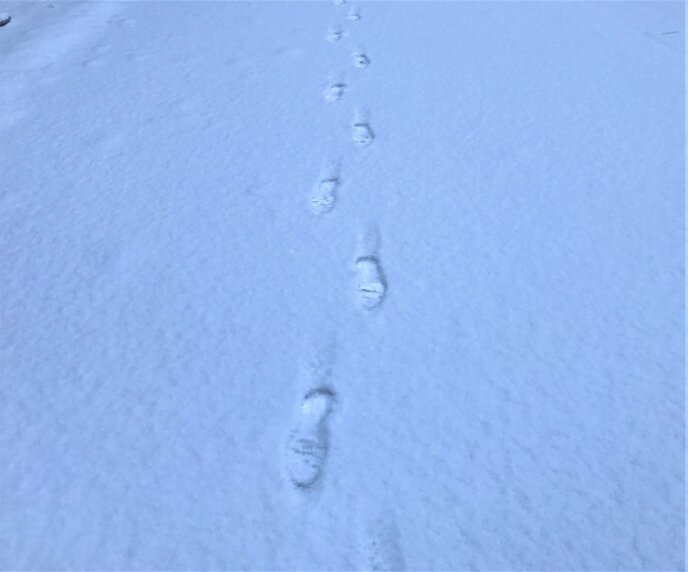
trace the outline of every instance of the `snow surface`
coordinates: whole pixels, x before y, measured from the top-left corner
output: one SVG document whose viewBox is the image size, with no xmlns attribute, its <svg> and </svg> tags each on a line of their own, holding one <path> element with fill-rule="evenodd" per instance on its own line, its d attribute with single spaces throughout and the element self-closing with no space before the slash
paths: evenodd
<svg viewBox="0 0 688 572">
<path fill-rule="evenodd" d="M 13 20 L 0 30 L 0 378 L 0 568 L 29 570 L 296 569 L 533 570 L 678 570 L 684 567 L 684 7 L 682 3 L 500 2 L 5 2 L 0 6 Z M 312 488 L 296 489 L 285 471 L 288 435 L 296 428 L 305 394 L 326 387 L 337 405 L 322 421 L 326 456 Z M 356 259 L 372 256 L 384 284 L 384 300 L 373 309 L 360 306 Z"/>
</svg>

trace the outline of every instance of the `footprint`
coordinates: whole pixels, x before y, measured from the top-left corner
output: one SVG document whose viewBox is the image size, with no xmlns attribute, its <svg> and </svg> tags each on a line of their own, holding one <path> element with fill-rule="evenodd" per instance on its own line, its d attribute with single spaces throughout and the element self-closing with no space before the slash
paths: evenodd
<svg viewBox="0 0 688 572">
<path fill-rule="evenodd" d="M 349 12 L 347 17 L 349 21 L 355 22 L 360 20 L 361 18 L 361 14 L 359 9 L 355 7 L 352 7 Z"/>
<path fill-rule="evenodd" d="M 370 59 L 362 48 L 354 52 L 352 55 L 355 67 L 362 69 L 367 68 L 370 64 Z"/>
<path fill-rule="evenodd" d="M 309 490 L 320 477 L 328 454 L 329 444 L 328 430 L 326 421 L 334 406 L 335 398 L 334 392 L 325 387 L 319 387 L 308 392 L 305 396 L 301 405 L 297 422 L 288 439 L 285 463 L 287 472 L 291 481 L 296 488 L 303 490 Z"/>
<path fill-rule="evenodd" d="M 329 103 L 333 103 L 340 100 L 343 97 L 346 86 L 344 83 L 334 83 L 328 87 L 325 91 L 324 95 L 324 99 Z"/>
<path fill-rule="evenodd" d="M 369 310 L 379 306 L 382 302 L 386 291 L 386 287 L 379 260 L 374 256 L 364 256 L 356 259 L 355 266 L 357 273 L 357 287 L 360 302 L 363 308 Z"/>
<path fill-rule="evenodd" d="M 339 181 L 337 177 L 331 177 L 320 181 L 310 199 L 311 209 L 315 215 L 322 215 L 332 210 L 336 201 L 336 191 L 339 185 Z"/>
<path fill-rule="evenodd" d="M 357 120 L 353 125 L 353 140 L 357 145 L 362 147 L 370 145 L 374 139 L 374 135 L 368 123 L 364 121 Z"/>
<path fill-rule="evenodd" d="M 380 262 L 378 253 L 380 240 L 379 233 L 375 227 L 369 227 L 367 231 L 359 240 L 358 254 L 355 260 L 354 265 L 356 271 L 357 291 L 360 305 L 365 309 L 370 310 L 380 305 L 385 297 L 387 286 Z"/>
<path fill-rule="evenodd" d="M 342 38 L 344 33 L 341 27 L 337 26 L 331 26 L 328 31 L 326 38 L 330 43 L 336 43 Z"/>
</svg>

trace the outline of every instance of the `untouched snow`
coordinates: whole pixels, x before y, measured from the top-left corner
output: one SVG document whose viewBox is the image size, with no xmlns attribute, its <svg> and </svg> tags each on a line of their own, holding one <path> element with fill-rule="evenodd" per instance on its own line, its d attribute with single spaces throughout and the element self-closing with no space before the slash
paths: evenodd
<svg viewBox="0 0 688 572">
<path fill-rule="evenodd" d="M 684 565 L 684 8 L 682 3 L 500 2 L 148 2 L 107 2 L 0 2 L 12 22 L 0 28 L 0 390 L 0 568 L 29 570 L 296 569 L 523 570 L 681 570 Z M 308 461 L 289 437 L 302 432 L 312 453 L 306 486 L 294 486 L 288 467 Z"/>
</svg>

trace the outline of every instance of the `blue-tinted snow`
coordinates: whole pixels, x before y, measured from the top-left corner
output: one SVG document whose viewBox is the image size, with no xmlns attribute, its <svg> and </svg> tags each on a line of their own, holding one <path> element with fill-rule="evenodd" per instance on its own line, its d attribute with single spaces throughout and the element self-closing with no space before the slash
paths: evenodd
<svg viewBox="0 0 688 572">
<path fill-rule="evenodd" d="M 0 29 L 0 468 L 0 568 L 36 570 L 194 569 L 679 570 L 684 566 L 684 15 L 682 3 L 323 2 L 319 3 L 163 2 L 99 3 L 0 2 L 12 21 Z M 304 425 L 299 412 L 311 390 L 326 392 L 334 405 L 309 434 L 317 445 L 315 485 L 295 488 L 289 477 L 289 435 Z M 359 302 L 381 290 L 384 295 L 373 308 Z M 363 123 L 374 136 L 357 146 Z"/>
</svg>

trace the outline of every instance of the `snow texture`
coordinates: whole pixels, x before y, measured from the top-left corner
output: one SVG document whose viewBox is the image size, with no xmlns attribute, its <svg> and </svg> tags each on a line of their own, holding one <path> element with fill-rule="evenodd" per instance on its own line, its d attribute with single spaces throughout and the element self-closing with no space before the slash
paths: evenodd
<svg viewBox="0 0 688 572">
<path fill-rule="evenodd" d="M 0 0 L 0 77 L 0 561 L 2 570 L 681 570 L 685 567 L 684 204 L 685 13 L 680 2 L 108 2 Z"/>
</svg>

